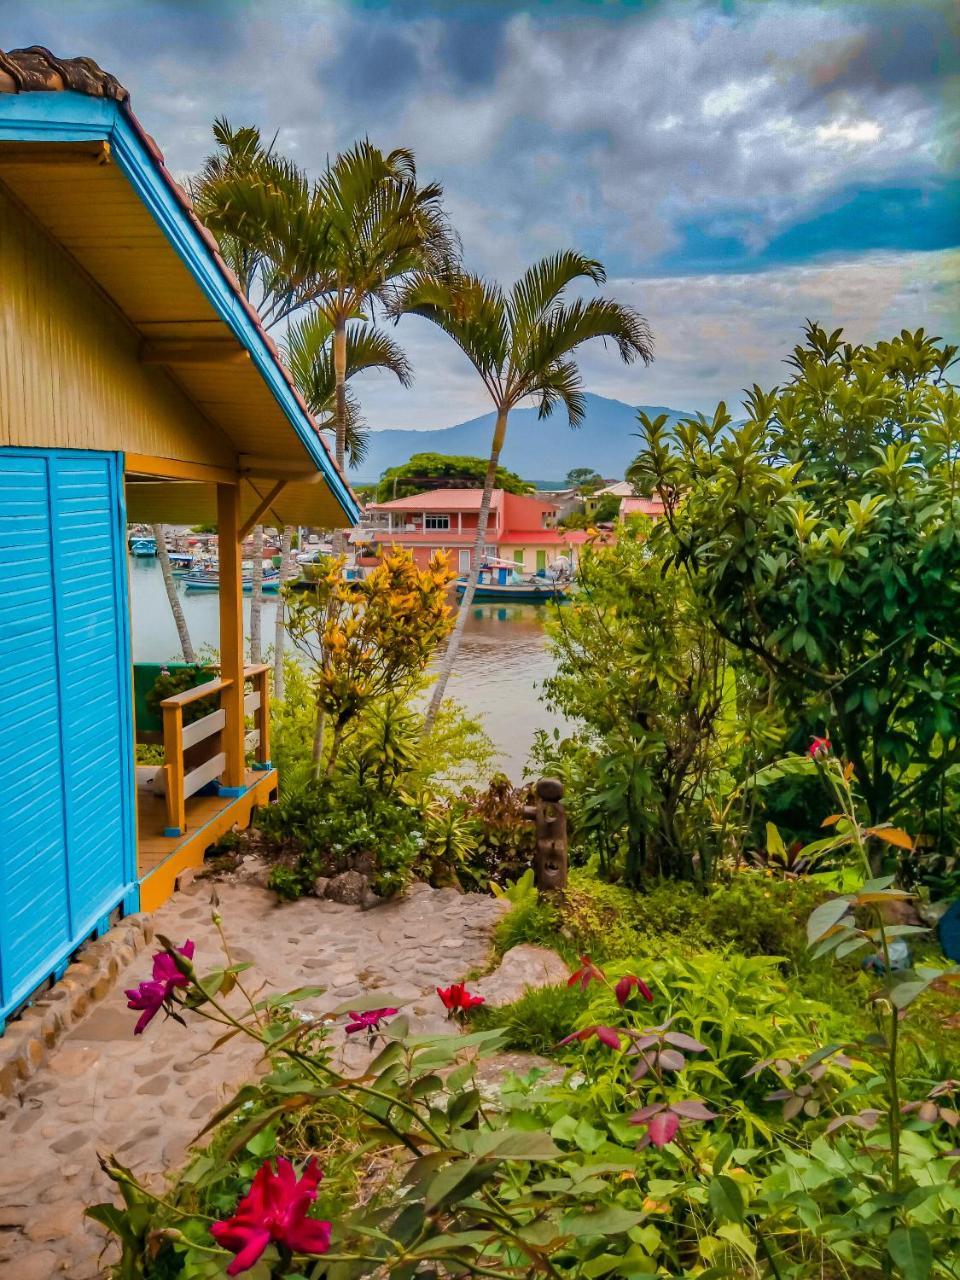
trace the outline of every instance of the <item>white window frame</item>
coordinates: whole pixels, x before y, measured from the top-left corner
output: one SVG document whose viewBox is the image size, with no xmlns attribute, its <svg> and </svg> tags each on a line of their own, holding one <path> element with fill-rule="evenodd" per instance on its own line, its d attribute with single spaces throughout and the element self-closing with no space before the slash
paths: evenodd
<svg viewBox="0 0 960 1280">
<path fill-rule="evenodd" d="M 450 529 L 450 514 L 425 513 L 423 527 L 424 531 L 439 531 L 448 532 Z"/>
</svg>

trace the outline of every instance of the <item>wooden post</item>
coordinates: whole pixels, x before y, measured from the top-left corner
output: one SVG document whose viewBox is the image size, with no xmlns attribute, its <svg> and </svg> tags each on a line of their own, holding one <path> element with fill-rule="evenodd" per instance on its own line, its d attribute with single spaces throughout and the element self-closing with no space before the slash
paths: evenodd
<svg viewBox="0 0 960 1280">
<path fill-rule="evenodd" d="M 220 794 L 239 795 L 245 790 L 244 676 L 245 664 L 242 601 L 242 555 L 240 525 L 240 491 L 237 485 L 217 484 L 217 523 L 218 527 L 220 632 L 220 669 L 222 678 L 231 682 L 222 694 L 221 702 L 226 721 L 220 741 L 227 760 Z"/>
<path fill-rule="evenodd" d="M 185 835 L 186 829 L 184 785 L 183 732 L 182 710 L 179 705 L 162 707 L 165 768 L 167 825 L 163 836 L 174 837 Z"/>
</svg>

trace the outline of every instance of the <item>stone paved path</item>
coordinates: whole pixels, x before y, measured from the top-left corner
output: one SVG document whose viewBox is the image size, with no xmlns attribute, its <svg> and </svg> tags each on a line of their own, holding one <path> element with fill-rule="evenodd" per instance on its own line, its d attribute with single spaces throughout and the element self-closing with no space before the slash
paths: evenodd
<svg viewBox="0 0 960 1280">
<path fill-rule="evenodd" d="M 62 1042 L 16 1100 L 0 1099 L 0 1279 L 43 1280 L 59 1276 L 90 1280 L 105 1274 L 110 1254 L 100 1257 L 106 1237 L 81 1215 L 86 1204 L 113 1198 L 113 1186 L 98 1169 L 97 1152 L 111 1153 L 140 1175 L 155 1176 L 181 1162 L 192 1138 L 236 1085 L 257 1072 L 256 1047 L 237 1038 L 210 1057 L 198 1058 L 216 1036 L 217 1028 L 193 1018 L 186 1029 L 159 1016 L 140 1038 L 132 1035 L 136 1014 L 127 1010 L 123 990 L 149 975 L 151 949 L 136 957 L 113 990 Z M 496 899 L 416 886 L 406 898 L 368 911 L 314 899 L 278 906 L 272 894 L 253 884 L 230 882 L 217 884 L 224 927 L 235 960 L 249 961 L 272 989 L 323 984 L 328 992 L 315 1008 L 381 990 L 409 1003 L 405 1008 L 420 1030 L 446 1028 L 434 987 L 461 977 L 487 959 L 491 927 L 505 907 Z M 221 950 L 210 916 L 210 884 L 200 880 L 154 914 L 155 929 L 179 943 L 189 937 L 196 941 L 198 968 L 216 967 Z"/>
</svg>

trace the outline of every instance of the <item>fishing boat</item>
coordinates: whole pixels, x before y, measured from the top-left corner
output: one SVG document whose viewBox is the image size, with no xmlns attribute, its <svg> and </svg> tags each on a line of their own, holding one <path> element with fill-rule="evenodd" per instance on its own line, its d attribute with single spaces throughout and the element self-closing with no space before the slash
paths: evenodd
<svg viewBox="0 0 960 1280">
<path fill-rule="evenodd" d="M 175 576 L 181 576 L 192 571 L 195 566 L 195 558 L 193 554 L 185 552 L 172 551 L 168 551 L 168 558 L 173 570 Z"/>
<path fill-rule="evenodd" d="M 570 584 L 547 576 L 535 575 L 524 576 L 517 573 L 515 564 L 505 561 L 494 561 L 482 565 L 473 598 L 475 602 L 545 603 L 551 600 L 560 601 L 566 598 L 570 591 Z M 458 597 L 462 597 L 466 590 L 468 576 L 464 575 L 456 581 L 455 587 Z"/>
<path fill-rule="evenodd" d="M 181 579 L 187 591 L 196 592 L 219 592 L 219 567 L 214 563 L 196 569 L 188 573 Z M 273 595 L 278 593 L 281 585 L 279 570 L 265 566 L 263 571 L 262 590 L 263 595 Z M 252 593 L 253 587 L 252 567 L 244 563 L 242 582 L 242 589 L 245 595 Z"/>
<path fill-rule="evenodd" d="M 138 558 L 152 558 L 158 556 L 156 540 L 152 537 L 138 537 L 131 540 L 129 546 L 131 555 Z"/>
</svg>

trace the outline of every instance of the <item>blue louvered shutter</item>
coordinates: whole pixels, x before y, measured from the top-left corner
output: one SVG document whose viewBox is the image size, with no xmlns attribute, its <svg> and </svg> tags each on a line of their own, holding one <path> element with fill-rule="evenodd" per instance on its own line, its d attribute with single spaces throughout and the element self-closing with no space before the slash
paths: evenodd
<svg viewBox="0 0 960 1280">
<path fill-rule="evenodd" d="M 28 995 L 131 890 L 135 866 L 132 809 L 132 722 L 129 697 L 129 651 L 123 539 L 122 474 L 116 454 L 0 450 L 0 651 L 3 674 L 0 715 L 3 768 L 0 790 L 0 1015 Z"/>
</svg>

